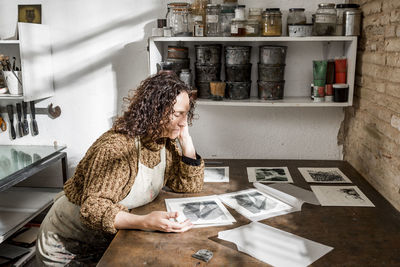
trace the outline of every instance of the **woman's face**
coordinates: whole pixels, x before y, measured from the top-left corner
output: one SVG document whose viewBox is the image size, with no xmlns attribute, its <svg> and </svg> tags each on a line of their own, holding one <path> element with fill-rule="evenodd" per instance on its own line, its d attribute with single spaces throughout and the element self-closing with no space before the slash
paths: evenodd
<svg viewBox="0 0 400 267">
<path fill-rule="evenodd" d="M 180 134 L 181 130 L 183 130 L 187 125 L 187 115 L 190 108 L 190 104 L 189 97 L 187 92 L 183 91 L 176 98 L 176 102 L 173 108 L 173 114 L 171 115 L 169 124 L 166 125 L 163 135 L 171 139 L 176 139 Z"/>
</svg>

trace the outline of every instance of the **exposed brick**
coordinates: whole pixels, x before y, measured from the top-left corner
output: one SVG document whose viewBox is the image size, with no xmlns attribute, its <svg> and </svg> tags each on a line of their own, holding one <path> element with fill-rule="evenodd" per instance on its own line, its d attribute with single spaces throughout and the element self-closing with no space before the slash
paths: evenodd
<svg viewBox="0 0 400 267">
<path fill-rule="evenodd" d="M 379 1 L 372 1 L 374 2 L 369 2 L 362 6 L 362 10 L 365 16 L 372 14 L 381 12 L 382 8 L 382 3 Z"/>
<path fill-rule="evenodd" d="M 387 83 L 386 86 L 386 92 L 387 94 L 395 97 L 399 99 L 396 101 L 400 101 L 400 83 Z"/>
<path fill-rule="evenodd" d="M 398 52 L 394 53 L 387 53 L 386 56 L 386 64 L 387 66 L 396 67 L 400 67 L 400 53 L 396 53 Z"/>
<path fill-rule="evenodd" d="M 386 57 L 385 53 L 381 52 L 364 52 L 363 54 L 362 52 L 361 58 L 362 62 L 375 64 L 380 65 L 385 65 L 386 61 Z"/>
<path fill-rule="evenodd" d="M 396 28 L 396 36 L 399 37 L 400 37 L 400 26 L 399 24 Z"/>
<path fill-rule="evenodd" d="M 385 37 L 396 37 L 396 26 L 394 25 L 387 25 L 389 26 L 385 26 Z"/>
<path fill-rule="evenodd" d="M 400 117 L 395 115 L 392 115 L 391 119 L 391 123 L 390 121 L 392 127 L 396 128 L 399 132 L 400 130 Z"/>
<path fill-rule="evenodd" d="M 395 9 L 400 8 L 400 1 L 396 0 L 384 0 L 382 3 L 382 11 L 389 11 L 389 12 Z"/>
<path fill-rule="evenodd" d="M 390 18 L 390 22 L 400 22 L 400 10 L 393 10 L 392 12 L 391 10 Z"/>
<path fill-rule="evenodd" d="M 384 81 L 379 79 L 373 78 L 369 76 L 364 76 L 363 79 L 363 88 L 369 89 L 375 91 L 382 93 L 385 92 L 386 85 Z"/>
<path fill-rule="evenodd" d="M 389 52 L 400 52 L 400 39 L 398 38 L 390 38 L 392 39 L 387 39 L 385 42 L 385 50 Z"/>
</svg>

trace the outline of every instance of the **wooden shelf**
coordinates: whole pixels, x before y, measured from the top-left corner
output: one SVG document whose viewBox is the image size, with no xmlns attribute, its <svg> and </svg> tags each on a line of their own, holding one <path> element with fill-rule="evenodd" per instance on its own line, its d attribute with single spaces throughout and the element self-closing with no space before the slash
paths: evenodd
<svg viewBox="0 0 400 267">
<path fill-rule="evenodd" d="M 53 198 L 63 189 L 53 188 L 38 188 L 14 187 L 6 191 L 0 192 L 0 243 L 2 242 L 39 214 L 53 203 Z"/>
<path fill-rule="evenodd" d="M 257 107 L 255 106 L 264 107 L 344 107 L 351 106 L 351 103 L 345 102 L 315 102 L 309 97 L 286 97 L 281 100 L 261 100 L 256 97 L 251 97 L 250 99 L 240 100 L 235 100 L 225 99 L 221 101 L 216 101 L 209 99 L 197 99 L 196 102 L 197 105 L 220 106 L 250 106 Z"/>
<path fill-rule="evenodd" d="M 7 44 L 18 44 L 21 42 L 18 40 L 0 40 L 0 45 Z"/>
<path fill-rule="evenodd" d="M 157 42 L 170 42 L 174 41 L 179 42 L 177 41 L 188 42 L 283 42 L 281 41 L 290 42 L 314 42 L 312 41 L 318 42 L 325 41 L 329 42 L 332 41 L 349 41 L 349 42 L 357 40 L 357 36 L 322 36 L 300 37 L 296 37 L 282 36 L 280 37 L 151 37 L 150 40 Z"/>
</svg>

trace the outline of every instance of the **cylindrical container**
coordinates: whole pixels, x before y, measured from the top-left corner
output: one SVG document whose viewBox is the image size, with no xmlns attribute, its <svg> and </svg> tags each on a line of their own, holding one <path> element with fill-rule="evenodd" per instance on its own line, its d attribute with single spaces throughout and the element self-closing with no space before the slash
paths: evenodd
<svg viewBox="0 0 400 267">
<path fill-rule="evenodd" d="M 288 35 L 291 37 L 307 37 L 312 36 L 313 24 L 306 24 L 302 25 L 289 25 L 288 28 Z"/>
<path fill-rule="evenodd" d="M 289 33 L 289 26 L 292 25 L 303 25 L 307 23 L 305 13 L 305 9 L 303 8 L 291 8 L 290 7 L 289 12 L 287 19 L 287 33 Z"/>
<path fill-rule="evenodd" d="M 220 18 L 220 27 L 222 36 L 229 37 L 227 36 L 231 36 L 231 23 L 235 16 L 235 8 L 230 5 L 222 5 Z"/>
<path fill-rule="evenodd" d="M 170 27 L 164 27 L 163 30 L 163 36 L 166 37 L 171 37 L 172 35 L 172 28 Z"/>
<path fill-rule="evenodd" d="M 21 71 L 3 71 L 4 80 L 7 86 L 8 90 L 11 95 L 21 95 L 22 93 L 23 88 L 21 82 L 22 82 L 22 78 Z"/>
<path fill-rule="evenodd" d="M 262 21 L 262 8 L 249 8 L 249 11 L 248 20 L 256 19 L 255 20 L 259 21 L 260 25 Z"/>
<path fill-rule="evenodd" d="M 360 34 L 361 15 L 361 11 L 359 10 L 353 10 L 351 11 L 349 10 L 344 12 L 343 17 L 343 27 L 344 35 L 347 36 L 359 36 Z"/>
<path fill-rule="evenodd" d="M 322 3 L 318 5 L 318 7 L 315 18 L 314 29 L 316 35 L 319 36 L 327 36 L 334 35 L 336 31 L 336 23 L 337 15 L 335 7 L 335 4 L 331 3 Z"/>
<path fill-rule="evenodd" d="M 337 58 L 339 59 L 335 59 L 335 82 L 339 84 L 342 84 L 347 82 L 346 75 L 347 77 L 347 58 Z"/>
<path fill-rule="evenodd" d="M 225 61 L 227 65 L 248 64 L 250 63 L 251 50 L 251 46 L 226 46 L 225 49 Z"/>
<path fill-rule="evenodd" d="M 221 64 L 205 64 L 195 63 L 195 71 L 196 81 L 200 82 L 213 81 L 220 81 Z"/>
<path fill-rule="evenodd" d="M 218 82 L 212 81 L 214 82 L 210 82 L 210 92 L 212 100 L 219 101 L 223 100 L 223 99 L 225 95 L 225 90 L 226 86 L 225 82 Z"/>
<path fill-rule="evenodd" d="M 325 89 L 325 102 L 333 102 L 333 97 L 334 99 L 333 92 L 333 84 L 326 84 Z"/>
<path fill-rule="evenodd" d="M 190 21 L 192 20 L 191 15 L 189 4 L 183 5 L 186 3 L 175 3 L 175 6 L 172 7 L 172 15 L 170 21 L 170 26 L 172 29 L 172 34 L 175 36 L 192 36 Z"/>
<path fill-rule="evenodd" d="M 168 46 L 167 54 L 168 58 L 171 58 L 184 59 L 188 58 L 188 49 L 187 47 L 173 46 Z"/>
<path fill-rule="evenodd" d="M 252 64 L 239 64 L 237 65 L 225 65 L 225 77 L 226 81 L 233 82 L 250 82 L 251 80 L 251 72 Z"/>
<path fill-rule="evenodd" d="M 334 84 L 333 87 L 334 98 L 334 102 L 347 102 L 348 100 L 348 96 L 349 86 L 346 84 Z"/>
<path fill-rule="evenodd" d="M 263 64 L 259 63 L 258 66 L 258 75 L 259 81 L 276 81 L 276 82 L 284 80 L 284 75 L 285 65 L 279 65 L 281 66 Z"/>
<path fill-rule="evenodd" d="M 166 19 L 157 19 L 157 28 L 162 28 L 167 26 Z"/>
<path fill-rule="evenodd" d="M 245 5 L 238 5 L 235 9 L 235 19 L 241 20 L 245 20 Z"/>
<path fill-rule="evenodd" d="M 189 87 L 193 86 L 192 85 L 192 74 L 190 73 L 190 69 L 182 69 L 179 77 L 181 81 L 182 81 Z"/>
<path fill-rule="evenodd" d="M 204 26 L 203 19 L 201 15 L 197 15 L 193 17 L 194 25 L 193 32 L 193 36 L 199 37 L 203 37 L 204 35 Z"/>
<path fill-rule="evenodd" d="M 196 81 L 197 94 L 198 98 L 201 98 L 206 99 L 211 98 L 210 87 L 210 82 L 202 82 Z"/>
<path fill-rule="evenodd" d="M 262 36 L 281 36 L 282 34 L 282 13 L 281 13 L 279 8 L 268 8 L 263 14 L 262 32 Z"/>
<path fill-rule="evenodd" d="M 334 84 L 335 82 L 335 64 L 334 60 L 328 60 L 327 63 L 326 80 L 326 84 Z"/>
<path fill-rule="evenodd" d="M 236 19 L 237 18 L 233 19 L 232 18 L 231 25 L 231 36 L 236 37 L 241 37 L 246 36 L 246 20 Z"/>
<path fill-rule="evenodd" d="M 212 44 L 214 45 L 195 45 L 196 57 L 196 59 L 197 63 L 202 64 L 219 64 L 221 61 L 221 45 L 217 44 Z"/>
<path fill-rule="evenodd" d="M 285 63 L 286 58 L 287 46 L 278 46 L 266 45 L 264 46 L 260 46 L 259 51 L 259 61 L 261 64 L 276 65 L 284 65 Z"/>
<path fill-rule="evenodd" d="M 251 80 L 250 82 L 226 82 L 226 97 L 233 100 L 237 100 L 246 99 L 250 98 Z"/>
<path fill-rule="evenodd" d="M 326 82 L 327 63 L 326 59 L 321 61 L 315 60 L 313 62 L 313 76 L 314 82 L 313 82 L 315 86 L 325 86 Z"/>
<path fill-rule="evenodd" d="M 250 19 L 246 21 L 245 26 L 245 35 L 249 37 L 256 36 L 260 36 L 260 25 L 258 20 L 252 19 Z"/>
<path fill-rule="evenodd" d="M 220 5 L 216 4 L 209 4 L 207 5 L 206 18 L 206 36 L 219 36 L 221 35 L 220 30 L 220 26 L 219 19 L 221 10 Z"/>
<path fill-rule="evenodd" d="M 325 86 L 318 86 L 314 85 L 313 90 L 313 98 L 314 102 L 324 102 L 325 100 Z"/>
<path fill-rule="evenodd" d="M 359 7 L 361 7 L 357 4 L 338 4 L 336 5 L 337 15 L 336 31 L 335 35 L 340 36 L 344 35 L 343 28 L 343 15 L 345 11 L 350 10 L 358 10 Z"/>
<path fill-rule="evenodd" d="M 278 82 L 270 81 L 258 81 L 258 97 L 259 99 L 268 100 L 276 100 L 283 99 L 284 91 L 284 87 L 285 81 L 276 81 Z"/>
<path fill-rule="evenodd" d="M 179 76 L 180 73 L 182 69 L 189 69 L 190 65 L 190 61 L 188 58 L 184 59 L 172 58 L 168 58 L 162 63 L 164 64 L 163 69 L 167 69 L 172 70 Z"/>
</svg>

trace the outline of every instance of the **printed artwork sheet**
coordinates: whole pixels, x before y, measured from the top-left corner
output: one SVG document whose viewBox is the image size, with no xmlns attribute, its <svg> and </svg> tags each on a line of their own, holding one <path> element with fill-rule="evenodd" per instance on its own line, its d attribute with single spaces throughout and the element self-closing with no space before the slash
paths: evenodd
<svg viewBox="0 0 400 267">
<path fill-rule="evenodd" d="M 229 182 L 229 167 L 205 167 L 204 172 L 204 182 Z"/>
<path fill-rule="evenodd" d="M 224 240 L 235 243 L 237 246 L 239 251 L 246 253 L 257 259 L 273 266 L 282 267 L 303 267 L 311 264 L 332 250 L 333 248 L 298 236 L 269 226 L 258 222 L 251 222 L 253 223 L 236 228 L 218 233 L 218 238 Z"/>
<path fill-rule="evenodd" d="M 315 194 L 322 206 L 356 206 L 375 207 L 374 205 L 357 186 L 311 186 L 311 188 Z"/>
<path fill-rule="evenodd" d="M 199 197 L 185 198 L 181 198 L 165 199 L 167 211 L 177 211 L 179 215 L 178 221 L 181 222 L 188 219 L 194 224 L 194 227 L 202 227 L 222 225 L 233 224 L 231 223 L 236 221 L 225 207 L 221 202 L 215 194 L 210 196 Z"/>
<path fill-rule="evenodd" d="M 293 183 L 293 180 L 287 167 L 247 167 L 247 171 L 249 183 L 250 182 L 272 183 Z"/>
<path fill-rule="evenodd" d="M 300 172 L 306 181 L 312 183 L 352 183 L 350 179 L 342 172 L 341 172 L 339 168 L 298 168 Z"/>
</svg>

